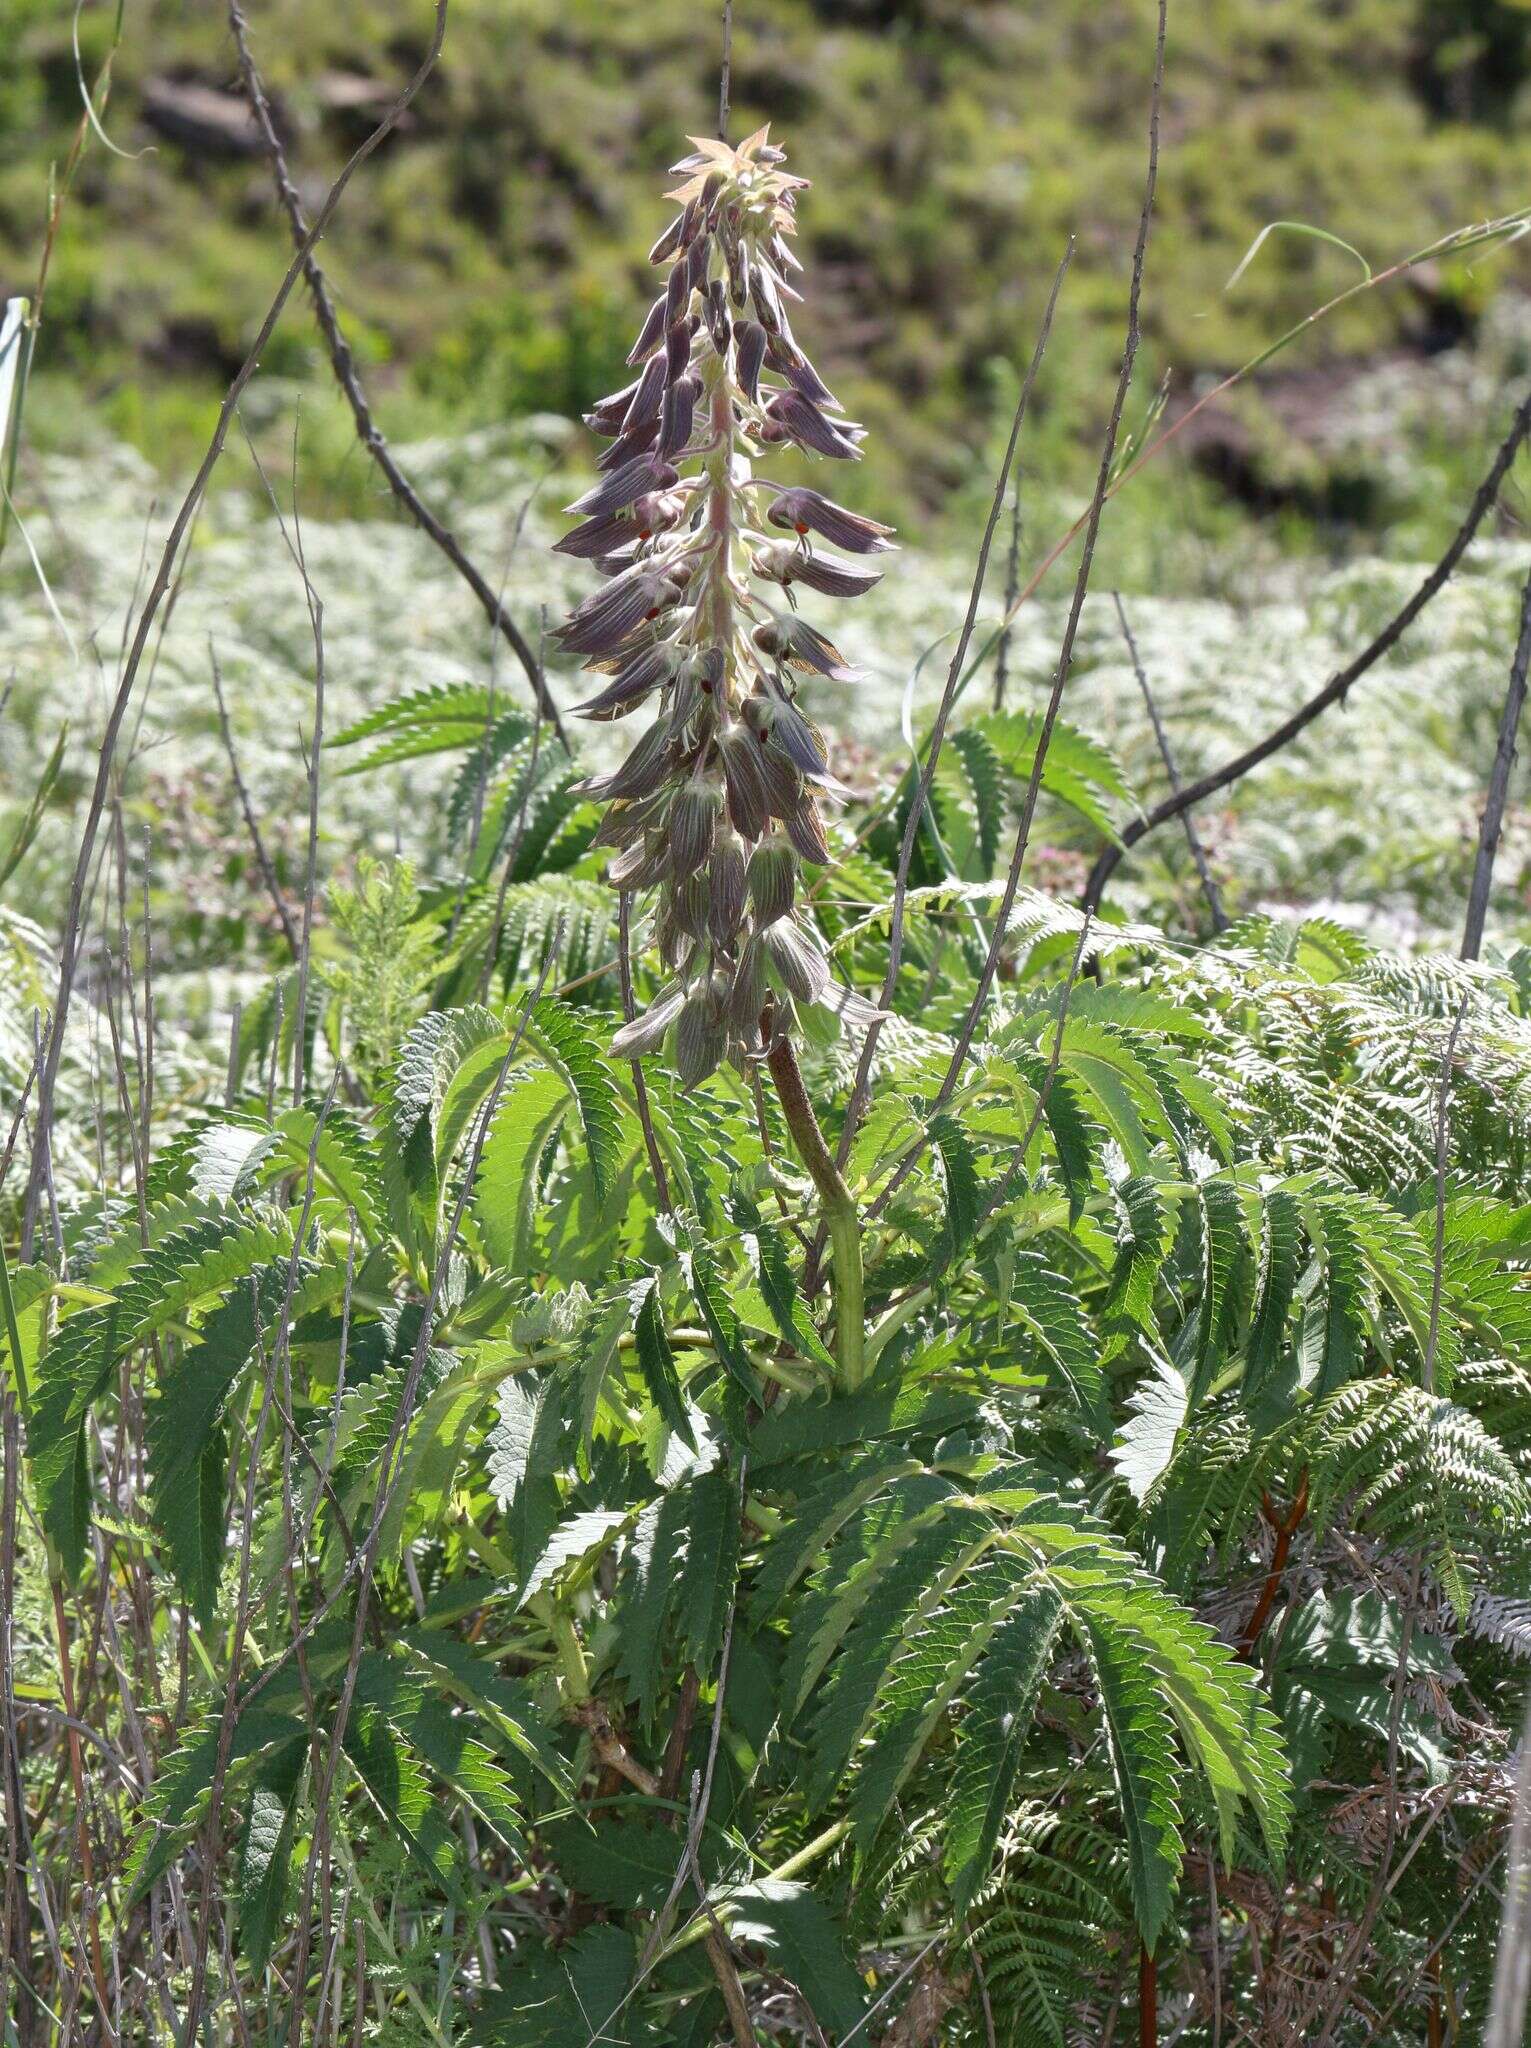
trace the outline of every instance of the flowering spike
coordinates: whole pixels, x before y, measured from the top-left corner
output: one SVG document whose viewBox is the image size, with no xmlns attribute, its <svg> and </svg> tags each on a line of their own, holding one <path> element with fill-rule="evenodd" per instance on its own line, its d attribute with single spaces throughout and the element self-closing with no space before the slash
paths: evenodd
<svg viewBox="0 0 1531 2048">
<path fill-rule="evenodd" d="M 790 1025 L 794 1003 L 837 1002 L 818 937 L 795 910 L 799 865 L 831 859 L 819 803 L 844 792 L 829 773 L 821 739 L 794 705 L 795 670 L 857 680 L 832 642 L 795 613 L 795 585 L 836 597 L 860 595 L 879 572 L 811 549 L 813 533 L 858 556 L 889 548 L 889 529 L 801 488 L 774 490 L 752 472 L 761 451 L 788 443 L 830 459 L 856 460 L 862 435 L 794 340 L 784 307 L 801 296 L 786 279 L 802 268 L 788 246 L 801 179 L 788 175 L 764 128 L 737 147 L 700 137 L 676 168 L 678 214 L 653 245 L 649 261 L 665 275 L 628 360 L 638 375 L 586 414 L 588 425 L 613 444 L 599 464 L 603 478 L 569 509 L 582 521 L 559 545 L 564 553 L 591 560 L 609 579 L 560 629 L 561 643 L 611 680 L 581 708 L 587 718 L 616 719 L 658 695 L 657 717 L 623 764 L 582 787 L 608 806 L 596 842 L 615 850 L 607 878 L 620 889 L 658 888 L 653 939 L 673 978 L 646 1014 L 618 1034 L 614 1050 L 637 1056 L 672 1038 L 683 1082 L 700 1082 L 723 1060 L 761 1056 L 761 1010 L 770 1002 L 775 1035 Z"/>
</svg>

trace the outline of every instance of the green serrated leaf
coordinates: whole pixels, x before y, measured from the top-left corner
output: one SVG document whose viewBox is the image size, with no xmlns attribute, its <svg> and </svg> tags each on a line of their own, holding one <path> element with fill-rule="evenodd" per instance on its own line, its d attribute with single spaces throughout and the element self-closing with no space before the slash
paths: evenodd
<svg viewBox="0 0 1531 2048">
<path fill-rule="evenodd" d="M 512 1273 L 523 1271 L 529 1260 L 538 1189 L 537 1172 L 546 1144 L 568 1110 L 569 1098 L 563 1079 L 546 1067 L 530 1067 L 515 1074 L 503 1092 L 480 1156 L 472 1200 L 472 1213 L 491 1263 Z"/>
<path fill-rule="evenodd" d="M 959 1255 L 973 1239 L 978 1229 L 982 1208 L 982 1197 L 973 1145 L 954 1116 L 943 1113 L 932 1120 L 930 1134 L 945 1190 L 946 1206 L 945 1225 L 950 1238 L 952 1255 Z"/>
<path fill-rule="evenodd" d="M 761 1393 L 759 1378 L 749 1357 L 743 1325 L 730 1299 L 719 1263 L 708 1249 L 694 1242 L 682 1260 L 699 1311 L 721 1363 L 748 1399 L 759 1402 Z"/>
<path fill-rule="evenodd" d="M 117 1361 L 171 1323 L 192 1315 L 209 1296 L 218 1295 L 288 1250 L 286 1231 L 264 1221 L 219 1217 L 194 1224 L 153 1246 L 132 1269 L 110 1304 L 84 1309 L 68 1319 L 42 1357 L 28 1432 L 28 1447 L 45 1526 L 72 1574 L 83 1558 L 90 1508 L 90 1491 L 84 1427 L 89 1410 L 108 1385 Z"/>
<path fill-rule="evenodd" d="M 697 1476 L 690 1484 L 685 1559 L 676 1589 L 676 1611 L 682 1658 L 704 1673 L 710 1670 L 719 1652 L 732 1599 L 739 1552 L 739 1508 L 737 1484 L 721 1466 Z"/>
<path fill-rule="evenodd" d="M 843 1938 L 825 1904 L 806 1886 L 770 1877 L 753 1882 L 731 1895 L 729 1929 L 735 1939 L 764 1945 L 781 1971 L 797 1986 L 810 2010 L 839 2037 L 859 2027 L 868 2007 L 862 1982 L 846 1954 Z"/>
<path fill-rule="evenodd" d="M 649 1393 L 667 1426 L 695 1450 L 696 1442 L 663 1316 L 658 1277 L 651 1276 L 636 1284 L 632 1294 L 637 1304 L 634 1325 L 638 1363 Z"/>
<path fill-rule="evenodd" d="M 1004 765 L 988 737 L 978 725 L 962 727 L 949 735 L 949 744 L 961 760 L 973 793 L 977 826 L 980 874 L 985 878 L 993 875 L 1003 837 L 1006 812 L 1006 779 Z"/>
<path fill-rule="evenodd" d="M 254 1972 L 265 1971 L 287 1902 L 307 1743 L 300 1738 L 277 1751 L 256 1774 L 251 1789 L 239 1858 L 238 1923 L 242 1955 Z"/>
<path fill-rule="evenodd" d="M 756 1205 L 736 1183 L 728 1197 L 729 1213 L 742 1232 L 745 1252 L 754 1267 L 762 1297 L 776 1326 L 790 1345 L 831 1373 L 836 1363 L 811 1321 L 799 1296 L 783 1234 L 764 1222 Z"/>
</svg>

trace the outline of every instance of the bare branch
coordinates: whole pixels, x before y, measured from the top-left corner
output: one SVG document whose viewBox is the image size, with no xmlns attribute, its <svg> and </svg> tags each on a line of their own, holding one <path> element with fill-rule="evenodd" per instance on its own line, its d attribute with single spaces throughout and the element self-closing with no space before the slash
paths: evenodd
<svg viewBox="0 0 1531 2048">
<path fill-rule="evenodd" d="M 901 964 L 904 909 L 914 844 L 929 804 L 929 794 L 944 742 L 946 726 L 956 696 L 982 593 L 992 544 L 1030 398 L 1046 348 L 1056 305 L 1075 248 L 1072 237 L 1059 264 L 1018 402 L 977 559 L 967 610 L 929 738 L 924 766 L 919 770 L 899 853 L 889 926 L 889 959 L 880 1000 L 883 1011 L 891 1006 Z M 837 1149 L 837 1164 L 843 1169 L 870 1097 L 871 1074 L 882 1022 L 876 1018 L 868 1029 Z"/>
<path fill-rule="evenodd" d="M 1334 675 L 1314 696 L 1260 741 L 1220 767 L 1207 772 L 1124 828 L 1119 844 L 1105 847 L 1092 870 L 1081 902 L 1086 909 L 1098 909 L 1107 882 L 1128 850 L 1160 825 L 1183 814 L 1234 783 L 1283 748 L 1335 703 L 1344 703 L 1351 687 L 1389 652 L 1450 577 L 1493 503 L 1520 447 L 1531 428 L 1531 397 L 1529 393 L 1517 412 L 1511 426 L 1449 547 L 1409 600 L 1353 661 Z"/>
<path fill-rule="evenodd" d="M 238 0 L 230 0 L 229 20 L 237 51 L 241 78 L 270 157 L 278 199 L 288 219 L 294 243 L 302 253 L 302 267 L 334 373 L 353 416 L 360 441 L 381 471 L 394 497 L 462 577 L 490 620 L 511 646 L 526 675 L 539 706 L 567 752 L 568 741 L 542 667 L 528 641 L 450 529 L 424 502 L 405 476 L 375 420 L 357 371 L 354 356 L 343 332 L 328 283 L 312 251 L 317 237 L 311 233 L 249 44 L 248 24 Z"/>
<path fill-rule="evenodd" d="M 1103 447 L 1084 545 L 1050 696 L 1042 721 L 1005 884 L 988 952 L 946 1070 L 926 1118 L 926 1128 L 951 1097 L 976 1034 L 977 1026 L 996 977 L 1001 949 L 1019 888 L 1046 759 L 1071 667 L 1075 640 L 1092 567 L 1101 514 L 1108 493 L 1122 415 L 1135 364 L 1140 336 L 1139 320 L 1143 272 L 1157 180 L 1160 120 L 1167 27 L 1167 0 L 1160 0 L 1150 109 L 1148 164 L 1134 253 L 1123 358 Z M 924 1139 L 906 1153 L 878 1202 L 883 1208 L 907 1175 L 923 1147 Z M 956 670 L 949 687 L 955 694 Z"/>
<path fill-rule="evenodd" d="M 1501 720 L 1496 752 L 1480 827 L 1479 842 L 1466 917 L 1461 958 L 1473 960 L 1479 959 L 1510 777 L 1516 758 L 1516 738 L 1527 689 L 1528 668 L 1531 664 L 1531 573 L 1527 576 L 1522 598 L 1520 625 Z"/>
<path fill-rule="evenodd" d="M 1122 633 L 1149 717 L 1172 793 L 1179 793 L 1181 785 L 1177 764 L 1119 593 L 1112 593 Z M 1185 836 L 1211 914 L 1214 930 L 1220 932 L 1227 928 L 1227 920 L 1213 875 L 1192 814 L 1188 809 L 1183 815 Z"/>
<path fill-rule="evenodd" d="M 445 33 L 448 0 L 436 0 L 434 33 L 419 67 L 377 126 L 342 167 L 283 278 L 245 358 L 227 389 L 208 448 L 168 533 L 152 583 L 140 613 L 102 739 L 95 778 L 71 885 L 60 951 L 59 981 L 38 1094 L 38 1142 L 34 1147 L 23 1212 L 22 1256 L 29 1259 L 49 1152 L 48 1141 L 64 1035 L 77 970 L 85 897 L 100 820 L 105 806 L 118 739 L 157 615 L 171 585 L 178 555 L 224 447 L 242 395 L 257 368 L 311 250 L 335 214 L 351 178 L 390 133 L 434 69 Z"/>
<path fill-rule="evenodd" d="M 221 735 L 228 758 L 236 793 L 251 841 L 259 872 L 275 911 L 290 953 L 295 960 L 298 952 L 298 936 L 289 911 L 281 892 L 239 764 L 222 686 L 221 673 L 214 644 L 209 640 L 209 655 Z"/>
</svg>

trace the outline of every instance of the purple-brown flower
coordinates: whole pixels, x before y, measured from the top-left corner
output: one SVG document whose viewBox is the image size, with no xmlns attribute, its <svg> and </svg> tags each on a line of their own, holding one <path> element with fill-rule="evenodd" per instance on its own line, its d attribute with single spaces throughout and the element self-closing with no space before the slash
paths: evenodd
<svg viewBox="0 0 1531 2048">
<path fill-rule="evenodd" d="M 568 509 L 581 520 L 559 548 L 591 562 L 607 579 L 559 630 L 563 645 L 608 679 L 579 710 L 604 721 L 658 700 L 654 720 L 620 768 L 583 786 L 609 805 L 597 841 L 616 850 L 607 877 L 622 890 L 656 889 L 652 935 L 670 979 L 647 1013 L 617 1035 L 616 1051 L 638 1055 L 674 1037 L 677 1066 L 690 1086 L 728 1057 L 741 1062 L 760 1052 L 763 1006 L 783 1031 L 800 1003 L 836 1002 L 819 937 L 795 909 L 798 865 L 831 859 L 819 803 L 841 791 L 828 772 L 823 741 L 795 702 L 798 674 L 857 678 L 832 641 L 796 612 L 798 589 L 847 598 L 872 587 L 880 572 L 816 546 L 820 538 L 854 556 L 887 550 L 889 530 L 808 489 L 778 489 L 753 472 L 760 452 L 788 443 L 829 459 L 857 459 L 861 437 L 790 331 L 796 195 L 803 187 L 763 128 L 738 147 L 697 139 L 671 197 L 680 209 L 649 255 L 666 275 L 628 359 L 634 379 L 589 410 L 587 424 L 611 442 L 596 485 Z"/>
</svg>

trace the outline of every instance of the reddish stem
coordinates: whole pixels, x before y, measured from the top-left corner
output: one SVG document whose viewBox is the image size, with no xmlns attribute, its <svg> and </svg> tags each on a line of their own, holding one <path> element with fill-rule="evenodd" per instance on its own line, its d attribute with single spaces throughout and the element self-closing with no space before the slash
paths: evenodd
<svg viewBox="0 0 1531 2048">
<path fill-rule="evenodd" d="M 1251 1661 L 1275 1600 L 1285 1570 L 1294 1536 L 1306 1512 L 1309 1498 L 1309 1477 L 1306 1466 L 1301 1473 L 1296 1494 L 1285 1518 L 1278 1516 L 1269 1495 L 1263 1497 L 1263 1510 L 1276 1535 L 1271 1564 L 1253 1610 L 1238 1643 L 1238 1653 L 1245 1661 Z"/>
<path fill-rule="evenodd" d="M 1140 1942 L 1138 1973 L 1139 2048 L 1155 2048 L 1158 2040 L 1157 2002 L 1157 1961 L 1147 1942 Z"/>
</svg>

